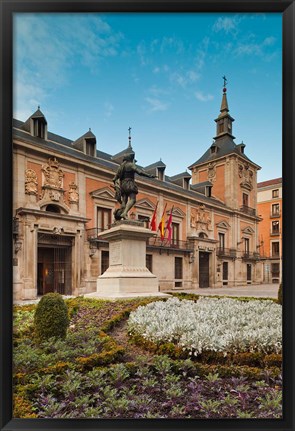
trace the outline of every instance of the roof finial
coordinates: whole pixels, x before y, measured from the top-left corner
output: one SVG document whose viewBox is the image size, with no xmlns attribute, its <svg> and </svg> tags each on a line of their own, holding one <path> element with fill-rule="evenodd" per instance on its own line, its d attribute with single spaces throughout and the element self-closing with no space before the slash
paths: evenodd
<svg viewBox="0 0 295 431">
<path fill-rule="evenodd" d="M 128 137 L 129 141 L 129 148 L 133 148 L 131 146 L 131 129 L 132 131 L 131 127 L 128 128 L 129 134 L 129 139 Z"/>
<path fill-rule="evenodd" d="M 38 110 L 40 110 L 40 105 L 38 105 Z"/>
<path fill-rule="evenodd" d="M 224 82 L 223 85 L 223 91 L 224 93 L 228 90 L 226 89 L 227 83 L 227 79 L 225 75 L 222 77 L 222 78 Z"/>
</svg>

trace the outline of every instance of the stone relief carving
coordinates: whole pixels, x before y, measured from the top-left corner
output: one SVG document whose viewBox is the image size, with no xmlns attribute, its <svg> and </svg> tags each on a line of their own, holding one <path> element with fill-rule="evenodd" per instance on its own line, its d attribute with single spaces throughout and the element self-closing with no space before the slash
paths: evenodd
<svg viewBox="0 0 295 431">
<path fill-rule="evenodd" d="M 48 186 L 52 188 L 59 189 L 63 188 L 62 187 L 62 182 L 64 174 L 62 170 L 59 166 L 59 161 L 55 158 L 49 158 L 47 164 L 46 164 L 42 166 L 42 170 L 44 174 L 45 179 L 44 182 L 44 186 Z"/>
<path fill-rule="evenodd" d="M 253 172 L 250 168 L 249 164 L 247 163 L 243 163 L 245 164 L 239 164 L 238 167 L 238 172 L 239 176 L 241 179 L 242 180 L 240 184 L 241 186 L 249 190 L 252 190 L 253 188 Z"/>
<path fill-rule="evenodd" d="M 49 195 L 52 201 L 59 202 L 61 195 L 60 191 L 56 190 L 50 190 Z"/>
<path fill-rule="evenodd" d="M 38 183 L 37 179 L 37 175 L 35 171 L 31 169 L 26 169 L 25 174 L 25 192 L 26 194 L 37 195 L 38 190 L 37 189 Z"/>
<path fill-rule="evenodd" d="M 45 202 L 50 201 L 57 202 L 64 205 L 64 191 L 62 187 L 62 183 L 64 175 L 63 170 L 60 168 L 58 160 L 54 157 L 55 158 L 49 158 L 47 163 L 42 166 L 42 171 L 44 175 L 41 196 L 40 195 L 41 202 Z"/>
<path fill-rule="evenodd" d="M 210 162 L 207 169 L 208 175 L 208 179 L 211 183 L 212 182 L 216 181 L 216 163 L 212 162 Z"/>
<path fill-rule="evenodd" d="M 213 230 L 211 217 L 209 211 L 206 211 L 205 206 L 206 205 L 200 205 L 200 206 L 191 210 L 190 226 L 194 229 L 200 230 L 199 229 L 203 230 L 212 231 Z"/>
<path fill-rule="evenodd" d="M 79 201 L 79 197 L 78 186 L 73 182 L 72 181 L 69 185 L 69 202 L 72 203 L 78 203 Z"/>
</svg>

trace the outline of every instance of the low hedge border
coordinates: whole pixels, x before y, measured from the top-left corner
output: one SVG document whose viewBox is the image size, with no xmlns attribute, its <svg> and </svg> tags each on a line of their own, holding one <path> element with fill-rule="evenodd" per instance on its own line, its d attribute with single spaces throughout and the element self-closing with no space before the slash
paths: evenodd
<svg viewBox="0 0 295 431">
<path fill-rule="evenodd" d="M 162 355 L 167 355 L 173 359 L 190 359 L 195 362 L 210 364 L 233 365 L 244 365 L 262 368 L 269 366 L 281 367 L 282 361 L 282 355 L 273 353 L 268 355 L 258 352 L 252 353 L 244 352 L 224 355 L 222 352 L 214 352 L 212 351 L 204 352 L 196 357 L 190 354 L 186 351 L 172 343 L 155 343 L 146 339 L 142 336 L 138 334 L 129 334 L 130 338 L 130 342 L 151 352 Z"/>
<path fill-rule="evenodd" d="M 239 297 L 227 295 L 223 295 L 221 296 L 216 293 L 216 295 L 206 295 L 206 293 L 202 294 L 198 294 L 183 292 L 166 292 L 168 293 L 172 296 L 179 298 L 177 299 L 182 299 L 191 300 L 195 302 L 201 297 L 205 297 L 204 296 L 212 298 L 224 298 L 235 299 L 244 302 L 254 301 L 261 300 L 270 300 L 276 303 L 279 303 L 278 299 L 270 297 L 261 297 L 243 296 Z"/>
</svg>

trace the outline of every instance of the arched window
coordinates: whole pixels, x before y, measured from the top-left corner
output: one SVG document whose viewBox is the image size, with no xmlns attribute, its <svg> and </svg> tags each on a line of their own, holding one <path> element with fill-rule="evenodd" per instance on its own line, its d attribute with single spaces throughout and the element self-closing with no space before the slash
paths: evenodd
<svg viewBox="0 0 295 431">
<path fill-rule="evenodd" d="M 52 204 L 48 204 L 46 207 L 46 211 L 56 213 L 60 213 L 60 208 L 57 206 Z"/>
</svg>

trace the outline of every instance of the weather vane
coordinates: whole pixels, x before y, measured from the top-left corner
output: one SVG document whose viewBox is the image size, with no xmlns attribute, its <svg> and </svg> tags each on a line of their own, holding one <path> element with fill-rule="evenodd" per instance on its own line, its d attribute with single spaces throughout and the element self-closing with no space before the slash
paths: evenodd
<svg viewBox="0 0 295 431">
<path fill-rule="evenodd" d="M 131 147 L 131 129 L 132 131 L 131 127 L 128 128 L 129 134 L 129 147 Z"/>
<path fill-rule="evenodd" d="M 226 76 L 222 76 L 224 77 L 222 78 L 224 81 L 224 87 L 225 89 L 227 84 L 227 80 Z"/>
</svg>

